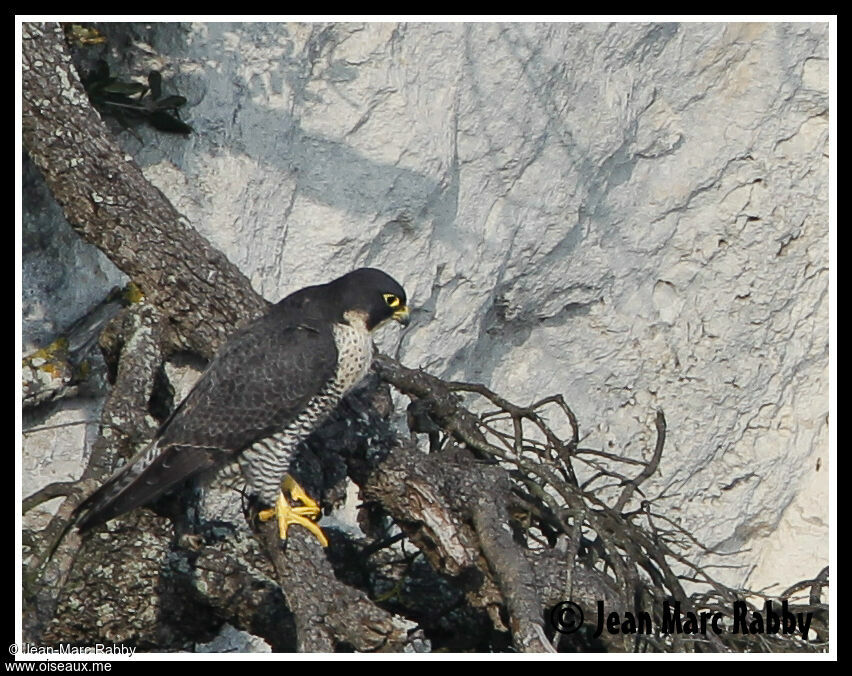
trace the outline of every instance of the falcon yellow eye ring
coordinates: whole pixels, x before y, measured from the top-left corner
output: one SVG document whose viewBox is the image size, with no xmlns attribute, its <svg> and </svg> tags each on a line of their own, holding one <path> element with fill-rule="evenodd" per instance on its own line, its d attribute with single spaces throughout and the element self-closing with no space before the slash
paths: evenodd
<svg viewBox="0 0 852 676">
<path fill-rule="evenodd" d="M 384 293 L 383 297 L 387 305 L 391 308 L 397 308 L 401 303 L 400 299 L 395 294 L 389 293 Z"/>
</svg>

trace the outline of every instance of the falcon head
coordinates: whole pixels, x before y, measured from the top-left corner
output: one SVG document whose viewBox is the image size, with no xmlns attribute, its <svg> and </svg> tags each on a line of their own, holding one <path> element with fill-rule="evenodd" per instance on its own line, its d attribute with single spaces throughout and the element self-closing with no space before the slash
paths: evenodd
<svg viewBox="0 0 852 676">
<path fill-rule="evenodd" d="M 388 320 L 393 319 L 406 327 L 411 319 L 405 291 L 398 282 L 382 271 L 374 268 L 362 268 L 353 271 L 331 282 L 329 286 L 332 291 L 341 315 L 345 320 L 355 316 L 364 322 L 368 330 L 373 330 Z"/>
</svg>

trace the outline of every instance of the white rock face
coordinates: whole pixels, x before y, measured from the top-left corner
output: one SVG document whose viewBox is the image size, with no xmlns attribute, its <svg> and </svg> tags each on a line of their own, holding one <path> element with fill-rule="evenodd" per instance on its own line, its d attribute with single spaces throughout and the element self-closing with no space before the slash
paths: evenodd
<svg viewBox="0 0 852 676">
<path fill-rule="evenodd" d="M 271 647 L 261 638 L 235 628 L 229 624 L 225 624 L 219 634 L 211 642 L 204 644 L 197 644 L 195 652 L 202 653 L 231 653 L 240 652 L 271 653 Z"/>
<path fill-rule="evenodd" d="M 196 131 L 187 140 L 140 128 L 144 146 L 125 133 L 125 146 L 182 214 L 250 277 L 257 290 L 271 301 L 364 264 L 385 269 L 404 284 L 417 309 L 407 332 L 385 331 L 382 349 L 440 376 L 480 381 L 519 404 L 561 392 L 580 419 L 585 444 L 638 458 L 651 456 L 655 409 L 666 411 L 669 437 L 659 472 L 647 495 L 666 489 L 668 513 L 714 549 L 753 549 L 732 559 L 746 568 L 721 573 L 723 580 L 756 587 L 814 576 L 828 561 L 828 26 L 823 24 L 210 24 L 137 26 L 138 43 L 126 53 L 130 72 L 163 69 L 166 94 L 178 91 L 190 100 L 183 112 Z"/>
</svg>

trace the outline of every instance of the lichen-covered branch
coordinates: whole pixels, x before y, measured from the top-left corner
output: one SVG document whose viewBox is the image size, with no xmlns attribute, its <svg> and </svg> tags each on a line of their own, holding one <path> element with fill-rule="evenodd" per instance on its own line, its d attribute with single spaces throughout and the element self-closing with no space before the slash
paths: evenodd
<svg viewBox="0 0 852 676">
<path fill-rule="evenodd" d="M 72 509 L 109 473 L 120 458 L 132 455 L 135 443 L 150 436 L 156 428 L 156 421 L 139 414 L 146 411 L 156 373 L 162 362 L 157 313 L 151 306 L 141 303 L 123 312 L 111 322 L 116 327 L 112 334 L 120 345 L 119 349 L 123 356 L 115 378 L 115 385 L 109 395 L 102 414 L 102 433 L 95 445 L 86 470 L 76 486 L 65 485 L 62 495 L 68 495 L 56 516 L 44 530 L 35 534 L 25 560 L 27 568 L 25 589 L 24 626 L 30 640 L 38 640 L 54 614 L 60 595 L 81 544 L 81 537 L 75 532 L 67 532 Z M 26 502 L 35 501 L 32 495 Z"/>
<path fill-rule="evenodd" d="M 144 295 L 167 317 L 171 329 L 167 337 L 174 347 L 188 349 L 209 358 L 225 337 L 237 327 L 261 313 L 268 304 L 253 291 L 247 278 L 190 226 L 156 187 L 146 180 L 139 167 L 120 148 L 89 101 L 65 47 L 63 32 L 59 24 L 25 23 L 22 32 L 22 76 L 23 142 L 30 157 L 39 169 L 70 224 L 82 237 L 100 249 L 138 285 Z"/>
<path fill-rule="evenodd" d="M 402 652 L 409 642 L 407 634 L 415 625 L 378 607 L 361 591 L 340 583 L 334 584 L 328 581 L 335 580 L 333 570 L 316 540 L 302 533 L 293 537 L 284 550 L 278 535 L 276 524 L 270 523 L 263 527 L 261 535 L 265 549 L 274 566 L 289 608 L 294 613 L 299 652 L 335 652 L 343 650 L 354 650 L 360 652 Z M 294 570 L 300 571 L 300 575 L 293 575 Z"/>
</svg>

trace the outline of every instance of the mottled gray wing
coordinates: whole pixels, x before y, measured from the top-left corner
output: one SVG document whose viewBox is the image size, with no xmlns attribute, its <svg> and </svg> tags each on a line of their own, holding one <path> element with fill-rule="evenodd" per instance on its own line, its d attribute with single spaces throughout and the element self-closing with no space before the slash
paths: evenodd
<svg viewBox="0 0 852 676">
<path fill-rule="evenodd" d="M 280 305 L 259 320 L 237 332 L 222 348 L 189 394 L 160 429 L 158 437 L 150 446 L 117 472 L 94 494 L 78 507 L 80 529 L 85 530 L 136 507 L 149 503 L 189 477 L 233 460 L 256 441 L 282 429 L 305 409 L 308 403 L 336 373 L 337 351 L 330 323 L 312 320 Z"/>
<path fill-rule="evenodd" d="M 256 324 L 240 332 L 225 345 L 197 384 L 160 431 L 161 442 L 170 445 L 186 444 L 217 448 L 233 452 L 240 452 L 256 441 L 282 429 L 305 409 L 309 400 L 319 392 L 336 373 L 337 351 L 331 327 L 317 322 L 282 324 L 271 314 Z"/>
</svg>

